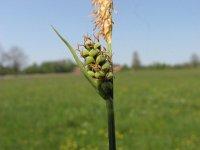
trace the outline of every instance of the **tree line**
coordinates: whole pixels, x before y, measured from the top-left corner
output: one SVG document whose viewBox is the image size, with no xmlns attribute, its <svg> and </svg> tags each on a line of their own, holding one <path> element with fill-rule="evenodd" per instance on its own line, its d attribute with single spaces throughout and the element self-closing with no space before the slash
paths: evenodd
<svg viewBox="0 0 200 150">
<path fill-rule="evenodd" d="M 0 75 L 6 75 L 11 74 L 15 75 L 20 74 L 31 74 L 42 73 L 40 74 L 47 73 L 58 73 L 71 72 L 76 65 L 70 59 L 66 60 L 51 61 L 47 61 L 43 62 L 40 64 L 35 63 L 29 66 L 26 66 L 28 58 L 24 53 L 22 49 L 18 47 L 12 47 L 11 49 L 7 51 L 3 51 L 2 47 L 1 49 L 0 47 Z"/>
<path fill-rule="evenodd" d="M 193 53 L 190 57 L 189 61 L 184 63 L 171 65 L 171 64 L 157 62 L 151 63 L 153 64 L 146 65 L 142 64 L 142 62 L 140 58 L 139 53 L 136 51 L 134 51 L 132 57 L 132 61 L 131 66 L 126 65 L 126 64 L 122 66 L 122 69 L 123 71 L 128 70 L 133 70 L 138 71 L 136 70 L 152 69 L 156 70 L 169 69 L 184 69 L 199 68 L 200 70 L 200 57 L 195 53 Z"/>
<path fill-rule="evenodd" d="M 162 63 L 158 62 L 154 63 L 151 64 L 146 66 L 142 65 L 141 60 L 137 51 L 136 50 L 133 54 L 132 60 L 132 64 L 130 68 L 127 67 L 127 69 L 132 69 L 136 70 L 143 69 L 166 69 L 170 68 L 174 69 L 189 68 L 200 68 L 200 57 L 195 53 L 190 56 L 190 58 L 189 62 L 184 63 L 180 64 L 171 65 L 166 63 Z"/>
<path fill-rule="evenodd" d="M 69 59 L 67 60 L 47 61 L 43 62 L 40 64 L 35 63 L 31 65 L 27 66 L 26 66 L 28 58 L 25 54 L 22 49 L 16 46 L 11 48 L 7 51 L 4 51 L 0 46 L 0 75 L 6 75 L 11 74 L 15 75 L 20 74 L 34 74 L 41 73 L 39 74 L 50 73 L 61 73 L 72 72 L 75 66 L 76 67 L 77 67 L 75 63 Z M 125 65 L 121 66 L 122 70 L 128 70 L 133 69 L 131 70 L 150 69 L 166 69 L 171 68 L 175 69 L 188 68 L 195 68 L 199 67 L 200 69 L 200 59 L 198 55 L 196 54 L 192 54 L 188 63 L 178 64 L 174 65 L 170 65 L 165 63 L 158 63 L 160 62 L 150 64 L 146 66 L 142 64 L 139 54 L 136 50 L 133 54 L 132 58 L 132 62 L 131 66 L 129 66 Z"/>
<path fill-rule="evenodd" d="M 52 61 L 46 61 L 44 62 L 39 65 L 35 63 L 32 65 L 24 69 L 23 72 L 27 74 L 42 73 L 40 74 L 45 73 L 61 73 L 72 72 L 72 71 L 76 65 L 69 59 L 68 60 L 64 60 Z"/>
</svg>

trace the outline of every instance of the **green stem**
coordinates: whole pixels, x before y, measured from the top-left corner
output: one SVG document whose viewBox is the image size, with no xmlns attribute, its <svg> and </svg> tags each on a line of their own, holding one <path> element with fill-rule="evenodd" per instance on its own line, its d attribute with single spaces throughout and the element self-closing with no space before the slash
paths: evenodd
<svg viewBox="0 0 200 150">
<path fill-rule="evenodd" d="M 111 59 L 112 61 L 112 44 L 110 44 L 112 43 L 108 44 L 108 52 L 109 56 Z"/>
<path fill-rule="evenodd" d="M 106 101 L 107 109 L 108 125 L 108 129 L 109 145 L 109 150 L 116 150 L 116 146 L 115 133 L 115 125 L 114 112 L 114 108 L 113 99 L 111 98 L 107 100 Z"/>
</svg>

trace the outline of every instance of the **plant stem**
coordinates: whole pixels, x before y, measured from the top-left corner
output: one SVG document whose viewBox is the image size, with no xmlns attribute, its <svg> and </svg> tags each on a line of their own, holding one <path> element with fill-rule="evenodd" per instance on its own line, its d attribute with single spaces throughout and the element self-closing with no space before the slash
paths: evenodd
<svg viewBox="0 0 200 150">
<path fill-rule="evenodd" d="M 110 44 L 112 43 L 108 44 L 108 54 L 112 61 L 112 44 Z"/>
<path fill-rule="evenodd" d="M 114 109 L 113 98 L 109 98 L 111 99 L 107 99 L 106 102 L 107 108 L 108 124 L 108 130 L 109 146 L 109 150 L 116 150 L 116 146 L 115 135 L 115 124 L 114 113 Z"/>
</svg>

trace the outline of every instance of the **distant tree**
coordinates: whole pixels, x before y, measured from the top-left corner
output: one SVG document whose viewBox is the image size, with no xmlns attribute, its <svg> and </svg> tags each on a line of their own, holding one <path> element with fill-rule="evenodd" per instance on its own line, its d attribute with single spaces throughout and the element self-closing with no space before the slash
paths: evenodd
<svg viewBox="0 0 200 150">
<path fill-rule="evenodd" d="M 0 44 L 0 65 L 2 68 L 4 61 L 4 56 L 3 58 L 4 52 L 2 46 Z"/>
<path fill-rule="evenodd" d="M 197 67 L 200 63 L 200 61 L 198 55 L 194 53 L 194 54 L 191 55 L 191 59 L 190 62 L 191 60 L 191 64 L 193 67 Z"/>
<path fill-rule="evenodd" d="M 9 66 L 9 60 L 10 58 L 7 52 L 3 51 L 1 51 L 0 54 L 0 62 L 2 66 L 7 67 Z"/>
<path fill-rule="evenodd" d="M 25 65 L 26 65 L 27 57 L 24 53 L 21 48 L 14 46 L 16 47 L 12 47 L 9 51 L 4 51 L 2 47 L 0 45 L 0 75 L 12 74 L 16 74 L 20 73 Z"/>
<path fill-rule="evenodd" d="M 3 73 L 3 62 L 2 57 L 3 59 L 2 55 L 3 51 L 0 45 L 0 75 L 4 74 Z"/>
<path fill-rule="evenodd" d="M 11 68 L 12 67 L 6 66 L 7 62 L 7 57 L 8 59 L 7 55 L 8 56 L 6 52 L 5 53 L 3 49 L 0 45 L 0 75 L 4 75 L 9 74 L 13 72 Z"/>
<path fill-rule="evenodd" d="M 137 70 L 141 68 L 141 63 L 138 52 L 136 50 L 133 54 L 132 67 L 133 69 Z"/>
<path fill-rule="evenodd" d="M 4 66 L 3 65 L 2 55 L 2 51 L 0 47 L 0 67 Z"/>
<path fill-rule="evenodd" d="M 7 62 L 7 66 L 12 67 L 13 69 L 14 73 L 18 73 L 25 67 L 27 59 L 27 57 L 24 53 L 23 50 L 16 46 L 14 47 L 12 47 L 4 57 L 5 57 Z"/>
</svg>

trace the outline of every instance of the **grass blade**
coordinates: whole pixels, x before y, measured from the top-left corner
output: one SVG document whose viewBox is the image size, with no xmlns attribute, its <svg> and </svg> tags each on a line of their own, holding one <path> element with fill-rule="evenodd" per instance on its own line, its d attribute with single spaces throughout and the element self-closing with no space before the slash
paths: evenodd
<svg viewBox="0 0 200 150">
<path fill-rule="evenodd" d="M 98 85 L 93 78 L 89 76 L 82 63 L 79 59 L 74 49 L 69 43 L 69 42 L 62 37 L 56 29 L 52 26 L 53 29 L 58 36 L 65 44 L 71 52 L 76 62 L 80 68 L 82 72 L 87 79 L 92 85 L 96 90 L 98 86 Z"/>
</svg>

